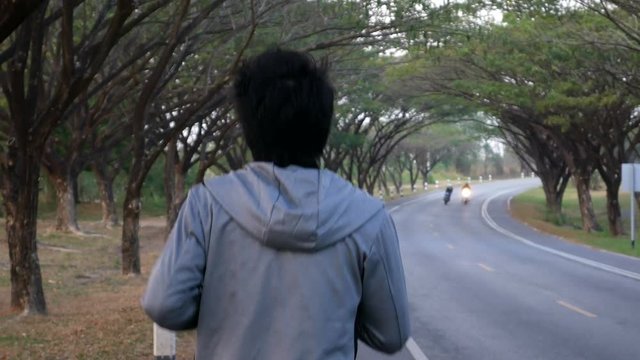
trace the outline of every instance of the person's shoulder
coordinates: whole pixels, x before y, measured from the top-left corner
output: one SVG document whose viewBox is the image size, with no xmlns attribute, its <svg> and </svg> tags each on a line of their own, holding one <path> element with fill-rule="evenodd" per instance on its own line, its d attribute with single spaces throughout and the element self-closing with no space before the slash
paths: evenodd
<svg viewBox="0 0 640 360">
<path fill-rule="evenodd" d="M 202 181 L 192 186 L 189 191 L 188 198 L 192 198 L 191 202 L 197 202 L 195 203 L 205 204 L 213 202 L 218 202 L 219 195 L 233 191 L 232 186 L 233 188 L 232 182 L 230 178 L 232 173 L 227 173 L 225 174 L 219 175 L 205 179 Z"/>
<path fill-rule="evenodd" d="M 189 206 L 194 206 L 199 207 L 204 205 L 210 202 L 213 197 L 213 194 L 205 184 L 205 181 L 195 184 L 189 189 L 184 201 Z"/>
<path fill-rule="evenodd" d="M 219 191 L 227 191 L 226 187 L 227 188 L 233 186 L 232 184 L 236 182 L 238 177 L 242 177 L 245 172 L 246 174 L 246 169 L 242 168 L 242 169 L 230 171 L 230 172 L 218 175 L 208 178 L 204 180 L 200 183 L 202 191 L 207 191 L 212 194 L 214 194 Z"/>
</svg>

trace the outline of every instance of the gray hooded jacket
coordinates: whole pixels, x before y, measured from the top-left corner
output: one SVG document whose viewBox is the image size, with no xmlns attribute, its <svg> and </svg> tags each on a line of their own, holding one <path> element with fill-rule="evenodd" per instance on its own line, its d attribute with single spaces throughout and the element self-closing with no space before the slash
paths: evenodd
<svg viewBox="0 0 640 360">
<path fill-rule="evenodd" d="M 215 178 L 193 188 L 189 193 L 163 252 L 152 272 L 142 303 L 144 310 L 160 326 L 175 330 L 197 328 L 197 359 L 247 360 L 252 359 L 318 359 L 354 359 L 356 337 L 379 351 L 392 352 L 400 350 L 409 336 L 408 306 L 403 271 L 395 228 L 383 204 L 329 171 L 292 166 L 281 168 L 269 163 L 255 162 L 238 171 Z"/>
</svg>

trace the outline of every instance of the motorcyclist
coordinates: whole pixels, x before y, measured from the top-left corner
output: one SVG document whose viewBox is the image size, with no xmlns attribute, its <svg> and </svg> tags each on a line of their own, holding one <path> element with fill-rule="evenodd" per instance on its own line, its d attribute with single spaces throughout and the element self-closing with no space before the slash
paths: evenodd
<svg viewBox="0 0 640 360">
<path fill-rule="evenodd" d="M 471 187 L 469 183 L 467 182 L 462 186 L 461 193 L 461 194 L 463 198 L 463 202 L 466 204 L 469 202 L 471 194 Z"/>
<path fill-rule="evenodd" d="M 450 200 L 450 198 L 453 191 L 453 187 L 451 186 L 447 186 L 445 190 L 444 200 L 445 206 Z"/>
</svg>

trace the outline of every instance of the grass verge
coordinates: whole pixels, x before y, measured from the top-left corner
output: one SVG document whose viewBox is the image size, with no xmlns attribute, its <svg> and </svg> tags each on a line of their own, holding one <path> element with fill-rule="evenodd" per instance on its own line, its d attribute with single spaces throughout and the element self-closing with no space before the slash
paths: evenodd
<svg viewBox="0 0 640 360">
<path fill-rule="evenodd" d="M 38 253 L 41 265 L 43 284 L 49 312 L 48 316 L 21 316 L 10 310 L 10 278 L 6 236 L 0 232 L 0 318 L 0 359 L 149 359 L 153 357 L 152 323 L 143 312 L 139 304 L 150 270 L 165 242 L 165 224 L 163 218 L 146 218 L 141 222 L 140 243 L 142 274 L 134 277 L 120 275 L 120 227 L 112 230 L 103 228 L 99 222 L 83 221 L 79 224 L 84 231 L 91 232 L 94 236 L 87 237 L 53 231 L 54 221 L 44 219 L 38 223 Z M 177 359 L 193 359 L 195 344 L 195 334 L 191 332 L 180 333 L 177 343 Z"/>
<path fill-rule="evenodd" d="M 638 247 L 640 243 L 636 238 L 636 248 L 632 249 L 630 245 L 630 221 L 628 211 L 630 205 L 628 194 L 619 197 L 623 213 L 623 227 L 628 234 L 616 237 L 611 235 L 607 228 L 606 195 L 604 191 L 592 191 L 593 202 L 597 220 L 604 230 L 600 232 L 594 232 L 588 233 L 582 230 L 582 225 L 576 189 L 566 189 L 563 201 L 563 210 L 564 224 L 558 225 L 546 220 L 547 218 L 544 193 L 542 189 L 534 189 L 514 197 L 511 204 L 511 214 L 517 219 L 543 232 L 558 236 L 570 241 L 613 252 L 640 257 Z M 636 217 L 636 224 L 640 223 L 640 217 Z"/>
</svg>

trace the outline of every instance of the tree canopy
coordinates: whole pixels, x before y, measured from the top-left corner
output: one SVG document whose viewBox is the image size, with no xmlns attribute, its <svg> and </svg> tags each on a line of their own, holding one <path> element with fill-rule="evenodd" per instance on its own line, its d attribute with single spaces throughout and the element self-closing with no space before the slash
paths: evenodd
<svg viewBox="0 0 640 360">
<path fill-rule="evenodd" d="M 550 211 L 561 222 L 562 194 L 572 176 L 579 191 L 584 230 L 599 231 L 589 193 L 590 178 L 597 170 L 607 187 L 608 229 L 615 234 L 621 233 L 618 197 L 620 164 L 636 157 L 639 142 L 640 34 L 634 20 L 640 9 L 633 0 L 491 0 L 446 1 L 442 4 L 416 0 L 355 1 L 251 0 L 233 1 L 169 0 L 68 0 L 7 2 L 0 5 L 0 183 L 3 199 L 11 262 L 13 308 L 45 314 L 46 309 L 37 254 L 36 229 L 41 166 L 55 185 L 58 202 L 58 228 L 83 233 L 75 220 L 75 185 L 80 172 L 92 170 L 97 180 L 107 226 L 118 224 L 113 185 L 118 174 L 126 179 L 122 205 L 122 273 L 140 273 L 138 230 L 143 186 L 158 159 L 164 159 L 164 175 L 169 227 L 184 196 L 186 174 L 194 167 L 199 181 L 211 167 L 221 172 L 237 169 L 251 160 L 230 104 L 229 85 L 238 66 L 248 57 L 273 46 L 308 51 L 332 64 L 331 75 L 338 93 L 332 134 L 321 162 L 371 194 L 390 177 L 400 181 L 406 172 L 413 188 L 421 175 L 424 182 L 437 164 L 456 164 L 459 171 L 469 172 L 471 157 L 482 153 L 499 167 L 500 159 L 485 140 L 499 138 L 541 177 Z"/>
</svg>

